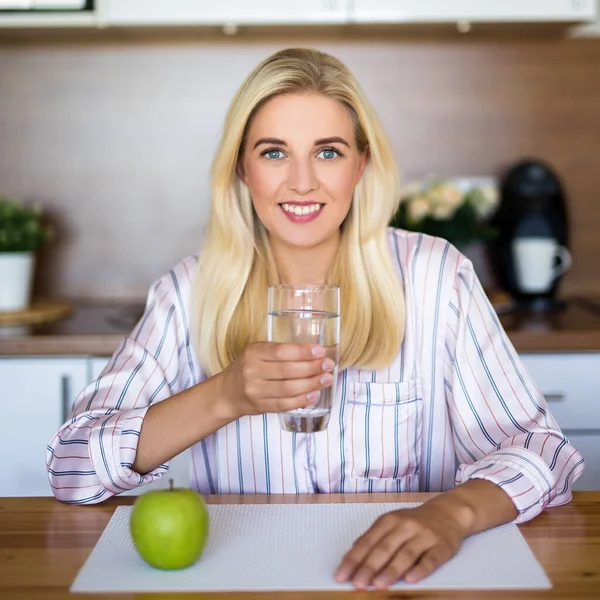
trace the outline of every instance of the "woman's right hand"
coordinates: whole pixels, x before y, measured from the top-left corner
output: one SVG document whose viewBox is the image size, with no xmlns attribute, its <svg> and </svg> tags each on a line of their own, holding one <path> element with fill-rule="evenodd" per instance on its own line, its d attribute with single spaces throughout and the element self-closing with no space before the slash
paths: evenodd
<svg viewBox="0 0 600 600">
<path fill-rule="evenodd" d="M 334 361 L 326 357 L 325 347 L 308 344 L 280 343 L 270 342 L 257 342 L 247 346 L 232 364 L 216 376 L 219 380 L 220 396 L 233 419 L 248 415 L 283 412 L 300 408 L 313 403 L 318 399 L 320 390 L 333 384 Z"/>
</svg>

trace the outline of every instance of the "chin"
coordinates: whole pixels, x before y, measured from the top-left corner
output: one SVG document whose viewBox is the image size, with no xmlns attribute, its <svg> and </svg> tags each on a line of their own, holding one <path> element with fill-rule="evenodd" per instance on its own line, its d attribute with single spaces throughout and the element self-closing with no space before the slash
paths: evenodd
<svg viewBox="0 0 600 600">
<path fill-rule="evenodd" d="M 307 231 L 293 232 L 285 231 L 287 232 L 274 232 L 270 234 L 277 238 L 282 243 L 288 246 L 297 248 L 306 249 L 317 247 L 322 244 L 327 242 L 330 238 L 334 236 L 336 232 L 325 234 L 317 232 L 311 232 Z"/>
</svg>

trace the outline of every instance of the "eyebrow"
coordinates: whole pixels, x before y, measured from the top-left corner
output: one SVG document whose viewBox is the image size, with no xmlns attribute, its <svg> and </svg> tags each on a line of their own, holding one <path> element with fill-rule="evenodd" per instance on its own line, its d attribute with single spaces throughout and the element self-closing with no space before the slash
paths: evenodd
<svg viewBox="0 0 600 600">
<path fill-rule="evenodd" d="M 325 138 L 316 140 L 314 144 L 316 146 L 337 143 L 350 147 L 349 143 L 344 139 L 335 135 L 334 137 Z M 276 138 L 262 138 L 257 141 L 253 147 L 253 149 L 257 148 L 260 144 L 270 144 L 274 145 L 287 146 L 286 141 Z"/>
</svg>

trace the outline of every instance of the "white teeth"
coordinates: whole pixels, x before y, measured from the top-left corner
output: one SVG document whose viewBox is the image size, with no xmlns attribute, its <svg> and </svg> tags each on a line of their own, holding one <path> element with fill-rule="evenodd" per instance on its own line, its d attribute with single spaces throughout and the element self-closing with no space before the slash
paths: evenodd
<svg viewBox="0 0 600 600">
<path fill-rule="evenodd" d="M 307 215 L 320 210 L 322 208 L 320 204 L 316 204 L 304 206 L 293 205 L 285 203 L 281 205 L 284 210 L 293 214 L 300 216 Z"/>
</svg>

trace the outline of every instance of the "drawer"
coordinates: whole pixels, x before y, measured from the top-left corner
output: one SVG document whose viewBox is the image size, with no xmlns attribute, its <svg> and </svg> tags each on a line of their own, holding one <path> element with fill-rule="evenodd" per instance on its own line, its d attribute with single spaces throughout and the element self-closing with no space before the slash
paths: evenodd
<svg viewBox="0 0 600 600">
<path fill-rule="evenodd" d="M 536 385 L 545 396 L 551 411 L 562 430 L 600 430 L 600 353 L 580 353 L 558 354 L 524 354 L 519 357 Z"/>
</svg>

